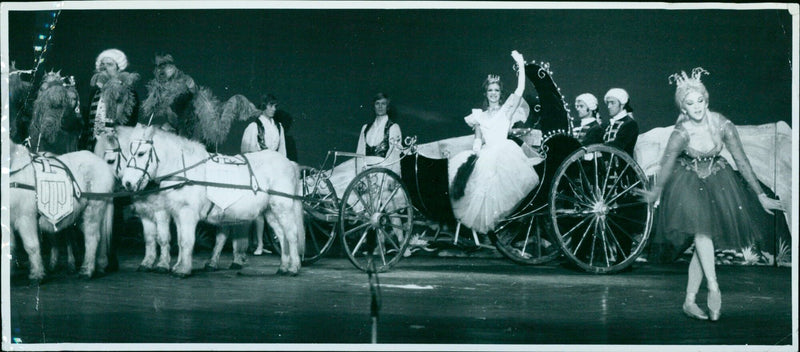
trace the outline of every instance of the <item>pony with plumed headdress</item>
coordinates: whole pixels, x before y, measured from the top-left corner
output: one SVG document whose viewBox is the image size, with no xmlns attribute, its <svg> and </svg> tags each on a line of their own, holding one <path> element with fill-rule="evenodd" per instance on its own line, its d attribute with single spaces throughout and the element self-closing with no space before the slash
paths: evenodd
<svg viewBox="0 0 800 352">
<path fill-rule="evenodd" d="M 78 150 L 78 139 L 82 130 L 83 123 L 80 112 L 79 103 L 79 96 L 75 86 L 75 81 L 73 77 L 63 77 L 60 72 L 50 71 L 44 75 L 35 100 L 33 106 L 32 118 L 30 128 L 31 146 L 34 151 L 47 151 L 56 154 L 64 154 Z"/>
</svg>

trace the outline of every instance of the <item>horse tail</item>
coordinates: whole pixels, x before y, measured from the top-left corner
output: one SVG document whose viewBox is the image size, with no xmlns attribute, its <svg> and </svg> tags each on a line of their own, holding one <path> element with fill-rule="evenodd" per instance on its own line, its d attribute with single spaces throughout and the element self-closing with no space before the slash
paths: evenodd
<svg viewBox="0 0 800 352">
<path fill-rule="evenodd" d="M 450 190 L 450 194 L 453 199 L 457 200 L 463 197 L 465 193 L 465 189 L 470 176 L 474 169 L 477 158 L 477 154 L 473 154 L 468 157 L 465 163 L 461 165 L 458 169 L 454 178 L 453 183 Z"/>
<path fill-rule="evenodd" d="M 110 200 L 107 204 L 100 228 L 100 242 L 104 247 L 106 255 L 106 259 L 110 261 L 113 257 L 115 261 L 119 259 L 116 258 L 116 253 L 111 253 L 114 248 L 112 245 L 113 228 L 114 212 L 114 202 Z"/>
<path fill-rule="evenodd" d="M 298 244 L 298 252 L 302 261 L 304 256 L 306 243 L 306 237 L 304 217 L 303 202 L 296 198 L 293 202 L 294 219 L 295 218 L 298 236 L 297 242 Z M 295 175 L 294 179 L 297 180 L 296 191 L 296 195 L 302 195 L 302 183 L 299 178 L 299 169 L 295 163 L 294 167 L 295 171 Z"/>
</svg>

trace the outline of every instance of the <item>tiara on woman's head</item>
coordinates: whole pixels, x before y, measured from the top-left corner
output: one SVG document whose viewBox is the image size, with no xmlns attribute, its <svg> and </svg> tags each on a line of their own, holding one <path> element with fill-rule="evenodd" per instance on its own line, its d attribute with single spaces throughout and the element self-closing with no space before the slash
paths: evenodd
<svg viewBox="0 0 800 352">
<path fill-rule="evenodd" d="M 489 74 L 486 79 L 488 84 L 496 83 L 500 82 L 500 78 L 499 75 L 495 75 Z"/>
<path fill-rule="evenodd" d="M 674 84 L 678 87 L 680 87 L 690 83 L 695 83 L 693 84 L 701 83 L 701 78 L 702 74 L 710 75 L 710 73 L 701 67 L 697 67 L 692 70 L 691 76 L 687 75 L 685 71 L 681 71 L 681 74 L 676 73 L 669 76 L 668 80 L 670 84 Z"/>
</svg>

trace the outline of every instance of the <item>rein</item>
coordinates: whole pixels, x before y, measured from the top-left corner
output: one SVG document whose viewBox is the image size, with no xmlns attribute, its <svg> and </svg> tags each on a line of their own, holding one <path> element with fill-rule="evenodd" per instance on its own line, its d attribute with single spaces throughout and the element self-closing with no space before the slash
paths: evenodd
<svg viewBox="0 0 800 352">
<path fill-rule="evenodd" d="M 159 162 L 160 160 L 155 151 L 152 139 L 138 142 L 135 151 L 133 141 L 131 144 L 131 157 L 127 163 L 127 167 L 139 170 L 143 172 L 142 178 L 137 182 L 142 182 L 148 178 L 154 183 L 159 184 L 164 181 L 179 182 L 166 187 L 161 187 L 149 190 L 134 192 L 116 192 L 125 194 L 138 195 L 144 192 L 153 193 L 165 190 L 195 185 L 198 186 L 207 186 L 232 189 L 251 190 L 255 193 L 260 192 L 295 199 L 304 199 L 296 195 L 273 190 L 265 189 L 258 186 L 237 185 L 189 179 L 186 175 L 186 172 L 203 164 L 216 157 L 215 153 L 195 163 L 164 175 L 155 178 L 151 176 L 147 170 L 151 162 Z M 144 168 L 140 168 L 133 157 L 143 144 L 150 144 L 149 154 L 146 162 Z M 252 178 L 254 173 L 247 158 L 242 154 L 246 162 Z M 183 174 L 183 176 L 177 175 Z"/>
</svg>

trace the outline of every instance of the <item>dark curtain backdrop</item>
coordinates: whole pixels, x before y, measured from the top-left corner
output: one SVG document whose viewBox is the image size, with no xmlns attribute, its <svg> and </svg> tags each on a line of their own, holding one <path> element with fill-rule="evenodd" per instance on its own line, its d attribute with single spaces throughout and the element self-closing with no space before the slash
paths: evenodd
<svg viewBox="0 0 800 352">
<path fill-rule="evenodd" d="M 504 77 L 507 91 L 513 90 L 515 80 L 510 51 L 517 48 L 528 60 L 549 61 L 557 83 L 572 106 L 575 96 L 590 91 L 600 99 L 611 86 L 628 90 L 642 132 L 673 123 L 678 111 L 673 102 L 674 87 L 666 79 L 672 73 L 701 66 L 712 73 L 703 78 L 709 90 L 711 108 L 726 115 L 737 124 L 760 124 L 782 120 L 791 124 L 791 15 L 782 10 L 504 10 L 430 9 L 408 10 L 374 9 L 154 10 L 66 10 L 61 13 L 43 69 L 75 76 L 85 106 L 96 55 L 106 48 L 119 48 L 129 56 L 129 70 L 143 75 L 138 90 L 143 99 L 146 95 L 145 83 L 153 78 L 152 63 L 155 52 L 171 52 L 179 68 L 224 100 L 235 94 L 243 94 L 256 104 L 260 93 L 273 92 L 280 100 L 280 109 L 293 119 L 292 131 L 300 164 L 318 166 L 329 149 L 355 151 L 359 126 L 372 117 L 371 97 L 379 90 L 390 95 L 404 135 L 417 135 L 421 143 L 471 133 L 461 118 L 481 104 L 481 83 L 489 72 Z M 47 12 L 10 11 L 8 29 L 10 57 L 22 69 L 32 68 L 34 59 L 33 45 Z"/>
</svg>

